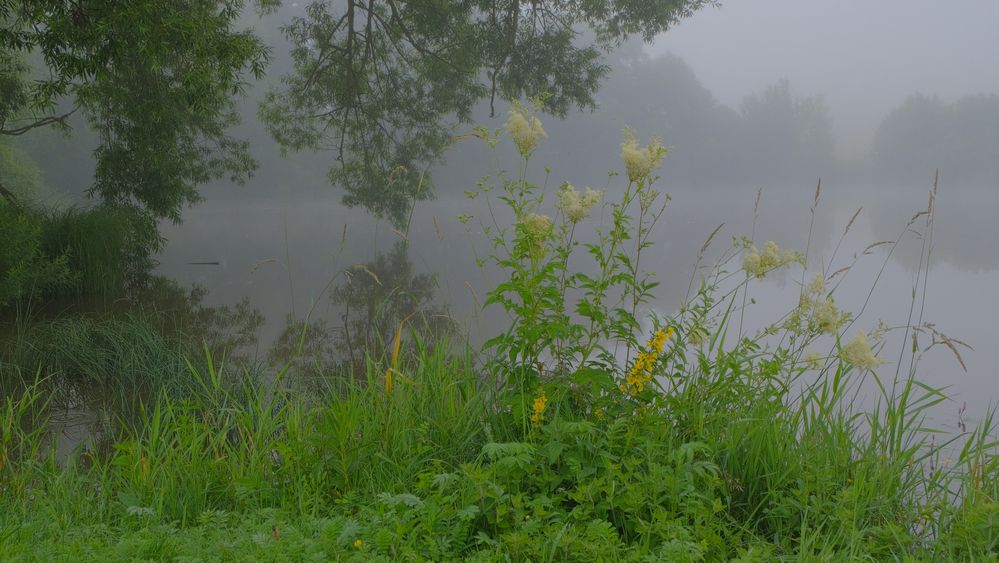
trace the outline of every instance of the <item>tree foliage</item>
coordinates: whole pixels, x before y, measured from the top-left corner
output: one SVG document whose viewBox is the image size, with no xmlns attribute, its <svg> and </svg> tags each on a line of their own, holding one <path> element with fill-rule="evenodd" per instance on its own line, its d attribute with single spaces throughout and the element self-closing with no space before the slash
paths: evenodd
<svg viewBox="0 0 999 563">
<path fill-rule="evenodd" d="M 237 121 L 232 99 L 242 91 L 247 73 L 262 77 L 268 51 L 251 32 L 234 30 L 245 0 L 129 0 L 0 0 L 0 134 L 14 136 L 48 125 L 67 127 L 67 118 L 80 110 L 101 138 L 95 153 L 97 168 L 91 191 L 108 202 L 142 208 L 153 216 L 178 220 L 181 208 L 198 200 L 198 185 L 228 175 L 235 181 L 243 180 L 255 167 L 246 143 L 228 136 L 227 129 Z M 29 80 L 28 54 L 42 62 L 36 80 Z"/>
<path fill-rule="evenodd" d="M 938 169 L 946 182 L 992 186 L 999 181 L 999 95 L 970 96 L 948 103 L 939 98 L 916 94 L 911 97 L 885 117 L 876 133 L 872 153 L 875 168 L 886 179 L 896 182 L 925 182 Z"/>
<path fill-rule="evenodd" d="M 824 102 L 820 97 L 798 97 L 793 95 L 788 81 L 784 79 L 770 86 L 762 93 L 746 97 L 741 106 L 740 111 L 743 122 L 742 155 L 755 163 L 757 168 L 766 169 L 773 176 L 799 180 L 810 179 L 822 175 L 823 167 L 832 161 L 835 144 L 832 133 L 831 118 Z"/>
<path fill-rule="evenodd" d="M 335 2 L 316 0 L 284 29 L 293 47 L 293 71 L 266 97 L 260 112 L 276 139 L 287 149 L 333 150 L 338 163 L 330 172 L 330 180 L 346 189 L 345 204 L 363 206 L 400 225 L 413 198 L 431 196 L 431 189 L 418 191 L 422 170 L 439 158 L 451 139 L 454 124 L 468 121 L 477 102 L 488 100 L 494 112 L 496 99 L 515 99 L 546 92 L 546 110 L 563 117 L 572 107 L 593 108 L 593 95 L 609 69 L 602 61 L 602 51 L 636 34 L 648 40 L 712 1 L 708 0 L 663 0 L 651 3 L 628 0 L 573 0 L 551 1 L 497 0 L 348 0 Z M 581 42 L 582 33 L 594 40 Z"/>
</svg>

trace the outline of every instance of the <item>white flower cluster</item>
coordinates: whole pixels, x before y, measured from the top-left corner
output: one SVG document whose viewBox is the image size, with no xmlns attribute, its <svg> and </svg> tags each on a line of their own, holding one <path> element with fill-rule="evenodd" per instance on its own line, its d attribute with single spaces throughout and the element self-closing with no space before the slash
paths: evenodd
<svg viewBox="0 0 999 563">
<path fill-rule="evenodd" d="M 841 358 L 856 368 L 863 370 L 872 370 L 880 365 L 884 362 L 873 353 L 866 331 L 859 331 L 846 345 L 841 348 Z"/>
<path fill-rule="evenodd" d="M 743 268 L 749 274 L 758 278 L 763 278 L 768 272 L 785 266 L 793 262 L 801 262 L 802 258 L 798 253 L 781 248 L 773 241 L 768 241 L 761 251 L 754 246 L 750 246 L 743 258 Z"/>
<path fill-rule="evenodd" d="M 668 149 L 662 145 L 662 140 L 654 136 L 646 147 L 640 147 L 632 129 L 626 128 L 624 132 L 624 141 L 621 147 L 621 157 L 624 162 L 629 181 L 636 182 L 649 176 L 653 171 L 659 167 Z"/>
<path fill-rule="evenodd" d="M 543 258 L 547 250 L 547 241 L 553 230 L 553 223 L 551 218 L 546 215 L 535 213 L 529 213 L 521 222 L 523 232 L 528 244 L 529 251 L 532 258 L 536 260 Z"/>
<path fill-rule="evenodd" d="M 815 370 L 821 369 L 824 358 L 819 352 L 812 351 L 808 351 L 804 356 L 803 360 L 808 369 Z"/>
<path fill-rule="evenodd" d="M 600 200 L 603 194 L 601 191 L 597 191 L 587 187 L 584 194 L 580 194 L 572 185 L 567 182 L 563 184 L 558 193 L 558 201 L 556 204 L 556 208 L 563 213 L 567 220 L 571 223 L 576 223 L 590 215 L 592 209 Z"/>
<path fill-rule="evenodd" d="M 508 118 L 505 127 L 510 134 L 521 155 L 526 158 L 530 156 L 540 139 L 548 137 L 540 121 L 536 116 L 529 116 L 521 106 L 515 105 L 509 111 Z"/>
<path fill-rule="evenodd" d="M 831 335 L 835 335 L 844 321 L 848 320 L 848 316 L 837 309 L 831 296 L 827 295 L 825 281 L 822 274 L 817 273 L 806 287 L 801 296 L 798 307 L 788 319 L 786 327 L 790 330 L 799 331 L 804 324 L 811 331 Z"/>
<path fill-rule="evenodd" d="M 530 213 L 524 218 L 523 223 L 525 232 L 530 236 L 538 238 L 545 238 L 551 232 L 553 224 L 551 218 L 546 215 L 535 213 Z"/>
</svg>

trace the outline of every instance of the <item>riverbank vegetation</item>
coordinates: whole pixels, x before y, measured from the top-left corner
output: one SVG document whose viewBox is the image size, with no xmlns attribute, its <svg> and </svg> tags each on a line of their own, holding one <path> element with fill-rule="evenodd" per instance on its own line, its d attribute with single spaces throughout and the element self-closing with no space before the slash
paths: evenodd
<svg viewBox="0 0 999 563">
<path fill-rule="evenodd" d="M 917 379 L 919 346 L 895 367 L 886 363 L 885 334 L 899 332 L 916 343 L 925 326 L 862 326 L 835 302 L 835 288 L 847 271 L 828 272 L 802 249 L 787 250 L 772 242 L 736 239 L 715 265 L 695 267 L 688 299 L 671 314 L 649 313 L 657 279 L 642 262 L 669 199 L 657 186 L 655 173 L 668 150 L 655 138 L 644 145 L 629 132 L 620 148 L 625 170 L 615 193 L 530 181 L 526 164 L 545 135 L 541 122 L 527 108 L 513 107 L 505 132 L 480 129 L 475 135 L 493 145 L 508 133 L 523 159 L 517 173 L 486 179 L 469 195 L 476 210 L 462 219 L 488 236 L 492 247 L 479 252 L 481 266 L 502 274 L 484 304 L 504 310 L 510 323 L 479 350 L 403 316 L 378 343 L 367 345 L 363 367 L 328 368 L 302 382 L 293 354 L 273 370 L 230 360 L 195 333 L 170 340 L 138 318 L 51 323 L 20 340 L 21 352 L 3 357 L 0 423 L 0 550 L 4 559 L 294 560 L 739 561 L 804 560 L 990 560 L 999 548 L 999 468 L 993 459 L 992 418 L 949 441 L 931 440 L 925 414 L 947 396 Z M 54 387 L 80 393 L 110 373 L 125 411 L 109 411 L 100 438 L 85 439 L 67 455 L 54 437 Z M 756 280 L 783 272 L 798 299 L 794 309 L 758 331 L 742 327 Z M 909 222 L 931 238 L 934 192 L 929 205 Z M 961 343 L 934 332 L 932 342 L 958 352 Z M 308 338 L 306 322 L 296 345 L 299 354 Z M 719 243 L 714 232 L 700 249 Z"/>
</svg>

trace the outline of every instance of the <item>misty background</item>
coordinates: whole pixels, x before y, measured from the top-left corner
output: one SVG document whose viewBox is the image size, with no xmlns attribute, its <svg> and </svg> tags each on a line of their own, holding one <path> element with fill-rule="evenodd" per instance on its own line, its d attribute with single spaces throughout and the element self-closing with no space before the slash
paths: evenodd
<svg viewBox="0 0 999 563">
<path fill-rule="evenodd" d="M 945 351 L 934 351 L 922 364 L 930 383 L 953 386 L 958 401 L 970 400 L 980 413 L 997 397 L 996 368 L 988 350 L 999 306 L 983 298 L 999 284 L 999 228 L 994 218 L 999 209 L 999 73 L 995 69 L 999 4 L 980 0 L 945 6 L 930 1 L 836 2 L 762 0 L 730 3 L 700 11 L 651 43 L 629 41 L 605 56 L 612 72 L 596 93 L 597 108 L 543 119 L 549 137 L 532 157 L 532 176 L 541 184 L 550 167 L 549 190 L 565 180 L 615 193 L 625 181 L 607 174 L 618 169 L 622 127 L 634 127 L 640 140 L 658 134 L 671 151 L 661 171 L 663 189 L 672 196 L 650 265 L 664 279 L 655 308 L 670 313 L 682 302 L 699 248 L 712 230 L 723 222 L 722 241 L 742 235 L 799 249 L 807 239 L 816 184 L 822 180 L 808 269 L 832 271 L 848 263 L 871 243 L 899 238 L 913 214 L 924 209 L 938 169 L 939 189 L 926 318 L 981 350 L 968 356 L 966 375 Z M 492 279 L 475 266 L 473 252 L 485 250 L 482 235 L 456 218 L 481 211 L 463 195 L 482 177 L 515 166 L 514 149 L 503 143 L 495 152 L 474 139 L 457 140 L 433 169 L 436 200 L 416 203 L 409 234 L 401 234 L 388 222 L 341 204 L 342 191 L 328 182 L 331 154 L 306 151 L 284 155 L 256 114 L 264 93 L 289 71 L 290 57 L 279 27 L 304 11 L 306 2 L 288 2 L 274 15 L 246 20 L 274 50 L 266 79 L 248 88 L 235 136 L 249 140 L 260 167 L 244 187 L 218 181 L 203 188 L 204 202 L 184 212 L 182 223 L 161 225 L 167 242 L 157 272 L 186 286 L 204 287 L 208 304 L 234 304 L 245 298 L 264 315 L 258 355 L 283 333 L 289 319 L 300 319 L 312 308 L 333 326 L 343 320 L 342 307 L 328 299 L 328 287 L 344 270 L 389 252 L 404 235 L 412 241 L 410 277 L 424 275 L 435 280 L 430 300 L 453 315 L 473 338 L 492 323 L 478 305 Z M 864 310 L 860 325 L 905 323 L 923 233 L 916 232 L 892 256 L 863 256 L 841 289 L 839 305 L 859 311 L 868 300 L 878 305 Z M 96 140 L 81 120 L 68 140 L 55 131 L 40 131 L 17 142 L 38 164 L 55 200 L 76 201 L 88 186 Z M 759 283 L 759 321 L 793 305 L 798 295 L 795 275 Z M 502 127 L 508 106 L 498 104 L 494 116 L 485 102 L 474 109 L 474 122 L 490 128 Z M 859 207 L 863 208 L 843 242 L 839 238 Z M 877 277 L 877 294 L 866 293 Z"/>
</svg>

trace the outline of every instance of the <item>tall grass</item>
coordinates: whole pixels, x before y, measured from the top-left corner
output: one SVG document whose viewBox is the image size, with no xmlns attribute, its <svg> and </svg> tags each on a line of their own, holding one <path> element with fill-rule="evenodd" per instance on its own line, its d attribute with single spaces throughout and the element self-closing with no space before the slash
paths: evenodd
<svg viewBox="0 0 999 563">
<path fill-rule="evenodd" d="M 509 412 L 499 409 L 491 386 L 475 375 L 470 355 L 439 346 L 430 353 L 420 346 L 410 360 L 401 364 L 391 393 L 383 385 L 384 365 L 370 364 L 368 382 L 337 379 L 321 394 L 302 396 L 250 379 L 226 384 L 222 367 L 207 357 L 204 369 L 191 368 L 190 389 L 181 398 L 164 394 L 145 404 L 136 422 L 125 425 L 108 452 L 83 450 L 59 468 L 48 460 L 43 427 L 29 417 L 41 399 L 37 390 L 6 401 L 0 527 L 4 556 L 113 558 L 141 552 L 152 558 L 204 555 L 218 549 L 245 556 L 402 557 L 438 559 L 464 557 L 566 560 L 596 553 L 608 558 L 635 559 L 653 555 L 670 559 L 787 558 L 968 560 L 987 556 L 996 546 L 994 500 L 998 481 L 987 438 L 976 432 L 960 459 L 971 471 L 926 474 L 925 443 L 890 448 L 905 421 L 871 412 L 867 421 L 886 421 L 865 432 L 850 410 L 843 391 L 816 384 L 795 400 L 764 355 L 748 346 L 697 355 L 676 391 L 656 407 L 617 418 L 574 412 L 570 402 L 553 396 L 544 426 L 523 433 Z"/>
<path fill-rule="evenodd" d="M 146 281 L 153 265 L 152 256 L 159 248 L 161 243 L 154 223 L 140 211 L 122 207 L 102 206 L 85 209 L 76 208 L 47 210 L 0 200 L 0 233 L 5 241 L 0 253 L 0 307 L 8 307 L 63 296 L 119 296 L 128 288 L 139 286 Z"/>
<path fill-rule="evenodd" d="M 425 336 L 404 321 L 397 324 L 388 353 L 368 352 L 362 373 L 328 372 L 304 392 L 293 384 L 296 357 L 264 379 L 213 354 L 166 354 L 158 336 L 129 326 L 52 324 L 56 336 L 33 335 L 27 342 L 79 342 L 67 348 L 41 346 L 35 359 L 43 376 L 58 370 L 121 386 L 149 377 L 178 382 L 179 387 L 159 386 L 138 398 L 135 415 L 119 422 L 110 449 L 83 447 L 59 465 L 39 417 L 44 387 L 24 384 L 5 398 L 0 449 L 0 557 L 15 559 L 192 559 L 576 561 L 995 560 L 999 555 L 999 476 L 991 415 L 975 430 L 942 445 L 927 439 L 926 414 L 947 396 L 918 380 L 916 351 L 908 370 L 889 381 L 881 374 L 879 334 L 851 336 L 855 317 L 836 308 L 826 284 L 837 277 L 824 271 L 801 289 L 796 308 L 756 333 L 744 333 L 743 317 L 753 281 L 777 269 L 807 265 L 809 257 L 752 241 L 736 242 L 675 315 L 651 318 L 654 334 L 646 341 L 639 316 L 656 283 L 641 270 L 641 254 L 661 213 L 652 172 L 666 151 L 655 141 L 643 149 L 632 136 L 623 144 L 629 184 L 619 201 L 608 203 L 610 224 L 586 250 L 595 267 L 581 273 L 570 268 L 576 226 L 598 202 L 563 185 L 555 219 L 544 215 L 545 197 L 524 176 L 503 181 L 501 201 L 513 208 L 514 225 L 501 225 L 491 213 L 495 265 L 508 274 L 488 298 L 508 313 L 512 323 L 480 353 Z M 535 144 L 538 126 L 515 137 L 526 163 Z M 856 397 L 871 389 L 877 398 L 871 408 L 860 409 Z M 944 447 L 956 446 L 954 463 L 941 463 Z M 812 359 L 807 351 L 827 343 L 829 353 Z M 131 333 L 131 341 L 112 342 L 119 332 Z M 300 354 L 308 338 L 303 332 L 296 347 Z M 915 297 L 912 321 L 921 322 Z M 158 364 L 164 372 L 141 373 Z"/>
<path fill-rule="evenodd" d="M 66 317 L 39 323 L 23 323 L 10 344 L 4 363 L 4 371 L 17 371 L 23 376 L 40 372 L 42 377 L 58 382 L 56 388 L 73 396 L 132 392 L 167 387 L 186 377 L 187 367 L 184 354 L 188 345 L 183 339 L 165 337 L 147 321 L 137 315 L 109 316 Z M 120 400 L 118 404 L 128 404 L 131 400 Z"/>
<path fill-rule="evenodd" d="M 76 208 L 50 212 L 46 218 L 43 241 L 47 252 L 52 255 L 67 254 L 71 271 L 75 272 L 74 289 L 79 295 L 118 295 L 128 287 L 144 280 L 153 266 L 151 256 L 159 249 L 161 242 L 154 223 L 139 211 L 123 207 L 99 206 L 84 210 Z"/>
</svg>

